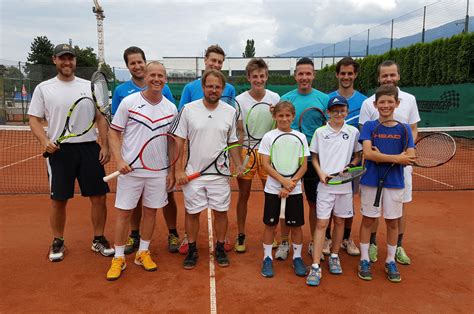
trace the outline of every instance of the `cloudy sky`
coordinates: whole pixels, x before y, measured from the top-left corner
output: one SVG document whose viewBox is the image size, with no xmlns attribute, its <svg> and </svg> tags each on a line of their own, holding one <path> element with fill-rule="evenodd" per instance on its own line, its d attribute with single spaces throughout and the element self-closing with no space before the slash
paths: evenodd
<svg viewBox="0 0 474 314">
<path fill-rule="evenodd" d="M 241 56 L 247 39 L 252 38 L 255 42 L 257 56 L 271 56 L 316 43 L 329 43 L 341 40 L 384 22 L 421 8 L 435 0 L 284 0 L 183 0 L 179 1 L 167 0 L 98 0 L 105 12 L 104 28 L 105 34 L 105 61 L 113 66 L 123 67 L 122 53 L 125 48 L 131 45 L 141 46 L 147 54 L 148 59 L 159 59 L 164 56 L 201 56 L 205 47 L 216 42 L 223 47 L 228 56 Z M 0 0 L 1 28 L 0 60 L 26 61 L 32 40 L 38 36 L 46 36 L 55 44 L 67 42 L 71 37 L 73 44 L 82 47 L 91 46 L 97 52 L 96 20 L 92 10 L 93 0 Z"/>
</svg>

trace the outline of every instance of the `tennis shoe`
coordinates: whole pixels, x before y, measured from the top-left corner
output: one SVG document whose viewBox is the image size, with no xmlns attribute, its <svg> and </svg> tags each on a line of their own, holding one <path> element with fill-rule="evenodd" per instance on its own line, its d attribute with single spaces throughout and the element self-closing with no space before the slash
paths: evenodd
<svg viewBox="0 0 474 314">
<path fill-rule="evenodd" d="M 411 260 L 407 255 L 403 247 L 397 247 L 395 256 L 395 260 L 400 264 L 405 265 L 409 265 L 411 264 Z"/>
<path fill-rule="evenodd" d="M 139 246 L 140 239 L 139 237 L 135 237 L 129 236 L 126 243 L 124 251 L 125 254 L 130 254 L 138 250 Z"/>
<path fill-rule="evenodd" d="M 331 274 L 342 274 L 342 269 L 339 256 L 335 257 L 330 256 L 329 259 L 328 263 L 329 265 L 329 270 Z"/>
<path fill-rule="evenodd" d="M 59 238 L 54 238 L 51 246 L 49 252 L 49 260 L 52 262 L 58 262 L 63 260 L 64 256 L 65 249 L 64 240 Z"/>
<path fill-rule="evenodd" d="M 307 277 L 306 278 L 306 284 L 309 286 L 319 286 L 321 278 L 322 278 L 321 268 L 319 267 L 317 268 L 311 267 L 310 271 Z"/>
<path fill-rule="evenodd" d="M 172 234 L 169 234 L 168 237 L 168 251 L 171 253 L 177 253 L 179 250 L 180 245 L 179 243 L 179 239 L 176 235 Z"/>
<path fill-rule="evenodd" d="M 152 260 L 149 249 L 145 251 L 141 251 L 137 252 L 135 258 L 134 262 L 136 265 L 143 266 L 144 269 L 149 272 L 157 270 L 157 266 L 155 262 Z"/>
<path fill-rule="evenodd" d="M 392 261 L 388 263 L 385 263 L 385 271 L 387 275 L 388 280 L 392 282 L 400 282 L 401 280 L 401 276 L 399 272 L 398 271 L 395 261 Z"/>
<path fill-rule="evenodd" d="M 187 254 L 188 252 L 188 247 L 189 249 L 188 241 L 186 233 L 182 241 L 178 250 L 180 254 Z"/>
<path fill-rule="evenodd" d="M 371 243 L 369 247 L 369 256 L 370 262 L 375 263 L 378 259 L 377 257 L 378 253 L 378 249 L 376 244 Z"/>
<path fill-rule="evenodd" d="M 108 257 L 114 255 L 115 251 L 113 247 L 112 249 L 107 239 L 103 236 L 102 236 L 97 240 L 93 240 L 91 248 L 91 250 L 95 252 L 99 252 L 102 255 Z"/>
<path fill-rule="evenodd" d="M 293 261 L 292 265 L 294 269 L 295 274 L 298 276 L 302 277 L 306 276 L 307 272 L 307 270 L 306 266 L 303 261 L 302 258 L 298 257 L 296 258 L 294 258 Z"/>
<path fill-rule="evenodd" d="M 192 250 L 188 250 L 187 254 L 183 262 L 183 265 L 184 269 L 190 270 L 194 268 L 196 266 L 198 258 L 198 253 L 197 249 L 190 249 Z"/>
<path fill-rule="evenodd" d="M 332 244 L 332 240 L 330 239 L 325 238 L 325 239 L 323 247 L 322 253 L 327 256 L 330 255 L 331 252 L 330 251 Z"/>
<path fill-rule="evenodd" d="M 267 278 L 271 278 L 274 276 L 273 267 L 273 262 L 271 258 L 267 256 L 263 261 L 262 269 L 261 272 L 262 276 L 266 277 Z"/>
<path fill-rule="evenodd" d="M 275 258 L 278 260 L 286 260 L 288 256 L 289 252 L 289 245 L 288 241 L 282 241 L 277 250 L 275 254 Z"/>
<path fill-rule="evenodd" d="M 215 255 L 218 266 L 223 267 L 228 267 L 230 263 L 224 248 L 221 246 L 218 245 L 216 246 Z"/>
<path fill-rule="evenodd" d="M 246 252 L 246 247 L 245 234 L 241 233 L 240 232 L 236 239 L 236 241 L 234 247 L 234 251 L 239 253 L 243 253 Z"/>
<path fill-rule="evenodd" d="M 362 279 L 367 281 L 371 281 L 372 279 L 371 268 L 371 264 L 369 261 L 365 260 L 361 260 L 359 263 L 358 270 L 358 277 Z"/>
<path fill-rule="evenodd" d="M 122 270 L 123 272 L 126 268 L 126 264 L 125 259 L 124 257 L 118 257 L 112 259 L 111 265 L 107 273 L 106 277 L 108 281 L 112 281 L 116 280 L 121 277 Z"/>
<path fill-rule="evenodd" d="M 341 244 L 341 248 L 345 249 L 348 255 L 354 256 L 358 256 L 360 255 L 360 251 L 352 239 L 345 239 Z"/>
</svg>

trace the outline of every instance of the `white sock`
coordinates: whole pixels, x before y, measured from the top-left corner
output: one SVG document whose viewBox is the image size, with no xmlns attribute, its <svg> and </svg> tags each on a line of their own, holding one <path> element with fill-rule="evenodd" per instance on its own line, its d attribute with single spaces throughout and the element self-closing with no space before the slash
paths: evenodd
<svg viewBox="0 0 474 314">
<path fill-rule="evenodd" d="M 360 260 L 363 260 L 370 261 L 369 256 L 369 243 L 360 243 L 360 246 L 361 256 Z"/>
<path fill-rule="evenodd" d="M 317 269 L 320 267 L 319 264 L 312 264 L 312 268 Z"/>
<path fill-rule="evenodd" d="M 264 260 L 267 256 L 268 257 L 273 260 L 272 253 L 272 244 L 263 244 L 264 254 Z"/>
<path fill-rule="evenodd" d="M 115 251 L 114 257 L 116 258 L 121 257 L 125 257 L 124 251 L 125 249 L 125 245 L 121 246 L 114 245 Z"/>
<path fill-rule="evenodd" d="M 332 253 L 330 254 L 331 258 L 337 258 L 338 256 L 338 254 L 334 253 Z"/>
<path fill-rule="evenodd" d="M 297 258 L 301 258 L 302 244 L 298 244 L 292 243 L 293 249 L 293 259 Z"/>
<path fill-rule="evenodd" d="M 146 241 L 142 239 L 140 239 L 140 243 L 139 247 L 138 252 L 145 251 L 147 251 L 149 247 L 151 241 Z"/>
<path fill-rule="evenodd" d="M 392 246 L 387 244 L 387 254 L 386 263 L 393 262 L 391 261 L 395 261 L 395 255 L 397 246 Z"/>
</svg>

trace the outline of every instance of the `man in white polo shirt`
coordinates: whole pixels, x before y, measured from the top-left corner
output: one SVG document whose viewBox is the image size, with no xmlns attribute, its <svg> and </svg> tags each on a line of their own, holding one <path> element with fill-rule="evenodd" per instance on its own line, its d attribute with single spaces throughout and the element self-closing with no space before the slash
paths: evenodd
<svg viewBox="0 0 474 314">
<path fill-rule="evenodd" d="M 400 101 L 400 105 L 395 109 L 394 118 L 400 122 L 409 124 L 413 135 L 413 140 L 416 141 L 418 131 L 417 128 L 417 122 L 421 121 L 415 97 L 408 93 L 401 91 L 398 87 L 399 93 L 398 97 Z M 386 60 L 379 65 L 378 70 L 378 79 L 379 85 L 390 85 L 397 86 L 400 79 L 400 72 L 399 65 L 395 62 L 390 60 Z M 375 95 L 373 95 L 363 102 L 360 113 L 359 124 L 362 125 L 366 122 L 378 119 L 379 115 L 374 105 Z M 412 262 L 407 255 L 402 245 L 403 236 L 406 224 L 405 215 L 399 219 L 399 234 L 396 252 L 396 261 L 401 264 L 408 265 Z M 405 185 L 405 190 L 403 203 L 411 202 L 412 198 L 412 167 L 407 165 L 404 169 Z M 378 225 L 378 219 L 371 233 L 369 252 L 370 261 L 373 262 L 377 261 L 377 256 L 376 233 Z"/>
</svg>

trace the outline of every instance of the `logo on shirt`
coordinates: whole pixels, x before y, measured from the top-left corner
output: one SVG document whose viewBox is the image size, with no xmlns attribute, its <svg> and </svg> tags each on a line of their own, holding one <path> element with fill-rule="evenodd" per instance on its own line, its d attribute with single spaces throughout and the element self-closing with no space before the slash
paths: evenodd
<svg viewBox="0 0 474 314">
<path fill-rule="evenodd" d="M 209 115 L 208 118 L 212 118 L 212 115 Z"/>
<path fill-rule="evenodd" d="M 143 105 L 140 105 L 136 108 L 140 109 L 144 107 L 145 106 L 147 105 L 145 104 L 141 104 Z"/>
<path fill-rule="evenodd" d="M 345 140 L 349 139 L 349 135 L 346 133 L 345 132 L 342 136 L 343 139 Z"/>
<path fill-rule="evenodd" d="M 135 92 L 135 89 L 132 89 L 127 91 L 129 95 L 130 94 L 132 93 Z"/>
<path fill-rule="evenodd" d="M 330 136 L 326 134 L 326 136 L 325 134 L 323 138 L 326 139 L 330 139 Z"/>
<path fill-rule="evenodd" d="M 389 139 L 397 139 L 397 140 L 401 139 L 401 135 L 399 134 L 385 134 L 382 133 L 378 134 L 373 134 L 374 138 Z"/>
</svg>

